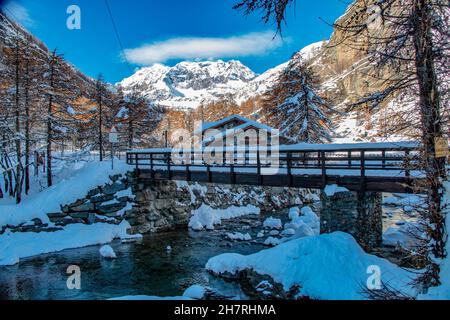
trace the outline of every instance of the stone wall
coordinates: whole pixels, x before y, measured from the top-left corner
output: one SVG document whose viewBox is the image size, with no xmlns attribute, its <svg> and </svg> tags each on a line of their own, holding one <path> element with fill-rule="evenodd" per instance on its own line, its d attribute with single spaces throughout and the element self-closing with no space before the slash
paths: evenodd
<svg viewBox="0 0 450 320">
<path fill-rule="evenodd" d="M 32 221 L 15 226 L 4 226 L 0 233 L 1 235 L 7 228 L 12 232 L 50 232 L 62 230 L 66 226 L 70 224 L 87 224 L 102 223 L 119 224 L 125 217 L 125 213 L 133 208 L 135 196 L 132 193 L 129 176 L 127 175 L 110 176 L 110 182 L 104 185 L 88 191 L 85 198 L 76 200 L 75 202 L 61 206 L 61 210 L 57 212 L 50 212 L 46 214 L 53 225 L 44 222 L 39 219 L 33 219 Z"/>
<path fill-rule="evenodd" d="M 270 212 L 310 202 L 318 198 L 317 194 L 306 190 L 270 187 L 235 186 L 191 183 L 172 181 L 140 181 L 131 171 L 125 175 L 110 176 L 110 182 L 87 192 L 86 197 L 62 206 L 60 211 L 46 214 L 53 226 L 38 219 L 16 226 L 4 226 L 0 231 L 0 235 L 7 229 L 13 232 L 49 232 L 61 230 L 68 224 L 84 224 L 103 223 L 118 224 L 125 219 L 133 226 L 129 232 L 133 234 L 165 231 L 179 227 L 187 227 L 192 211 L 198 208 L 204 203 L 213 208 L 225 209 L 231 206 L 244 206 L 250 204 L 258 207 L 264 212 Z"/>
<path fill-rule="evenodd" d="M 381 193 L 371 192 L 339 192 L 329 196 L 323 191 L 321 195 L 322 208 L 321 213 L 321 233 L 329 233 L 337 231 L 342 231 L 353 235 L 360 245 L 367 251 L 369 251 L 380 246 L 382 241 L 382 197 Z"/>
<path fill-rule="evenodd" d="M 270 212 L 310 202 L 319 196 L 306 190 L 287 188 L 262 187 L 231 185 L 205 184 L 170 181 L 152 181 L 140 182 L 135 179 L 133 186 L 133 192 L 136 196 L 136 205 L 126 213 L 125 217 L 132 227 L 131 233 L 143 233 L 164 231 L 188 224 L 192 211 L 200 207 L 203 203 L 213 208 L 225 209 L 231 206 L 245 206 L 249 204 L 259 207 L 264 212 Z"/>
</svg>

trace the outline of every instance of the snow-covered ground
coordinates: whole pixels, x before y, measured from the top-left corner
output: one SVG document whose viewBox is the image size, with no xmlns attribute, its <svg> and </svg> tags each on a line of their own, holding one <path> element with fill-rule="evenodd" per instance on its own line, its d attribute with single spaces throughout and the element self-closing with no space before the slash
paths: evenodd
<svg viewBox="0 0 450 320">
<path fill-rule="evenodd" d="M 441 285 L 437 287 L 431 288 L 429 289 L 427 294 L 419 296 L 419 299 L 434 300 L 450 300 L 450 242 L 448 238 L 446 245 L 447 256 L 444 260 L 440 262 L 440 277 Z M 450 180 L 444 183 L 443 205 L 446 212 L 446 231 L 447 235 L 450 235 Z"/>
<path fill-rule="evenodd" d="M 13 233 L 7 232 L 0 236 L 0 265 L 12 265 L 18 263 L 20 259 L 46 253 L 50 253 L 72 248 L 78 248 L 93 245 L 109 243 L 116 239 L 138 239 L 142 237 L 138 235 L 131 236 L 126 233 L 130 226 L 128 222 L 124 221 L 119 225 L 107 224 L 99 223 L 91 225 L 77 224 L 68 225 L 63 230 L 55 232 L 47 232 L 35 233 L 31 232 L 23 233 Z"/>
<path fill-rule="evenodd" d="M 112 164 L 108 161 L 100 162 L 85 158 L 79 161 L 70 162 L 63 164 L 58 161 L 55 170 L 55 184 L 51 187 L 38 192 L 40 190 L 33 190 L 29 196 L 24 197 L 23 201 L 18 205 L 11 203 L 11 199 L 1 199 L 0 204 L 0 227 L 11 225 L 15 226 L 23 223 L 27 224 L 33 219 L 37 218 L 48 225 L 53 226 L 46 213 L 60 212 L 62 205 L 68 204 L 85 197 L 88 191 L 98 186 L 110 182 L 110 176 L 125 173 L 131 168 L 123 161 L 116 160 L 114 170 L 110 169 Z M 108 243 L 116 239 L 137 238 L 141 236 L 129 236 L 126 231 L 130 228 L 129 222 L 124 221 L 119 225 L 98 223 L 93 225 L 86 225 L 80 224 L 68 225 L 62 230 L 54 232 L 28 233 L 13 233 L 6 229 L 5 233 L 0 236 L 0 265 L 9 265 L 18 263 L 20 259 L 46 253 L 60 251 L 66 249 Z"/>
<path fill-rule="evenodd" d="M 319 299 L 362 299 L 367 298 L 362 293 L 371 274 L 368 270 L 375 265 L 381 272 L 382 281 L 407 294 L 415 295 L 415 291 L 408 285 L 415 274 L 399 267 L 384 259 L 365 253 L 352 237 L 345 233 L 337 232 L 330 234 L 300 238 L 283 243 L 273 248 L 261 251 L 255 254 L 247 256 L 231 253 L 221 255 L 211 258 L 206 265 L 206 269 L 216 274 L 229 273 L 234 274 L 247 269 L 252 270 L 261 275 L 269 275 L 276 282 L 282 285 L 287 292 L 296 285 L 300 288 L 299 296 L 306 296 Z"/>
<path fill-rule="evenodd" d="M 89 190 L 109 182 L 109 176 L 125 173 L 132 168 L 123 161 L 116 160 L 114 170 L 111 169 L 111 163 L 108 161 L 101 162 L 97 161 L 84 161 L 84 160 L 61 166 L 60 166 L 53 186 L 38 192 L 33 192 L 28 196 L 24 197 L 22 202 L 18 205 L 11 203 L 11 199 L 4 199 L 0 200 L 0 227 L 7 225 L 17 225 L 28 222 L 35 218 L 39 218 L 44 223 L 51 224 L 46 214 L 60 211 L 62 205 L 69 204 L 79 199 L 84 198 Z"/>
</svg>

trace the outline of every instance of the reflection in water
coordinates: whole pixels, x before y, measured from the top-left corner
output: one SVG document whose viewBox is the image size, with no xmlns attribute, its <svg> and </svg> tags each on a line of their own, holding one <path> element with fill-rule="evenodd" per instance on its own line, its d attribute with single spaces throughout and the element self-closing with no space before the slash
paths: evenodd
<svg viewBox="0 0 450 320">
<path fill-rule="evenodd" d="M 244 296 L 237 284 L 227 283 L 210 275 L 204 271 L 204 266 L 210 257 L 227 252 L 236 252 L 244 254 L 250 254 L 262 249 L 261 244 L 232 242 L 225 239 L 224 232 L 228 229 L 236 229 L 239 222 L 235 221 L 215 231 L 196 233 L 184 230 L 149 236 L 138 242 L 127 243 L 115 242 L 111 244 L 118 256 L 117 260 L 107 260 L 100 257 L 99 246 L 68 250 L 53 254 L 44 255 L 22 261 L 18 265 L 7 267 L 0 267 L 0 299 L 104 299 L 126 295 L 146 295 L 169 296 L 181 295 L 185 288 L 193 284 L 201 284 L 212 288 L 227 296 Z M 78 265 L 81 269 L 81 290 L 69 290 L 66 285 L 67 277 L 66 271 L 69 265 Z M 256 233 L 261 221 L 251 219 L 247 232 Z M 167 251 L 168 244 L 172 247 L 172 251 Z"/>
</svg>

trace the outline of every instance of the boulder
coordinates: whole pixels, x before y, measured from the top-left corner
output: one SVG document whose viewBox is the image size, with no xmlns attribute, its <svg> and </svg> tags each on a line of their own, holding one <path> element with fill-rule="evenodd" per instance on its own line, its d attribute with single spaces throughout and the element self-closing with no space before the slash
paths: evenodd
<svg viewBox="0 0 450 320">
<path fill-rule="evenodd" d="M 74 206 L 73 205 L 69 206 L 69 213 L 89 212 L 93 211 L 95 209 L 94 204 L 90 202 L 86 202 L 86 203 L 80 205 Z"/>
<path fill-rule="evenodd" d="M 90 214 L 89 212 L 72 212 L 69 214 L 71 218 L 78 219 L 88 219 Z"/>
<path fill-rule="evenodd" d="M 91 203 L 97 203 L 110 201 L 114 199 L 114 195 L 110 195 L 100 194 L 95 196 L 94 196 L 90 199 Z"/>
<path fill-rule="evenodd" d="M 50 220 L 53 221 L 53 219 L 64 218 L 69 214 L 62 212 L 58 212 L 56 213 L 48 213 L 47 215 Z"/>
<path fill-rule="evenodd" d="M 115 213 L 119 211 L 124 208 L 125 208 L 126 204 L 127 203 L 120 202 L 120 203 L 105 205 L 97 206 L 96 211 L 96 212 L 100 214 L 105 215 L 112 213 Z"/>
<path fill-rule="evenodd" d="M 124 184 L 120 182 L 115 182 L 115 183 L 111 185 L 107 185 L 103 187 L 102 188 L 102 192 L 107 195 L 113 195 L 118 192 L 121 191 L 125 190 L 126 188 L 125 184 Z"/>
</svg>

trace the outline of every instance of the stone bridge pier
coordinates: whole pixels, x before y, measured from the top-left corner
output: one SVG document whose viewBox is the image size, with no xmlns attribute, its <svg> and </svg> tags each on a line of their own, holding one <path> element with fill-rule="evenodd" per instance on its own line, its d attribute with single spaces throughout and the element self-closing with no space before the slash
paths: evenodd
<svg viewBox="0 0 450 320">
<path fill-rule="evenodd" d="M 322 190 L 321 195 L 322 208 L 321 213 L 321 233 L 329 233 L 337 231 L 342 231 L 351 234 L 366 251 L 370 251 L 380 246 L 382 241 L 382 194 L 378 192 L 353 192 L 349 191 L 336 193 L 332 195 L 328 195 Z"/>
</svg>

